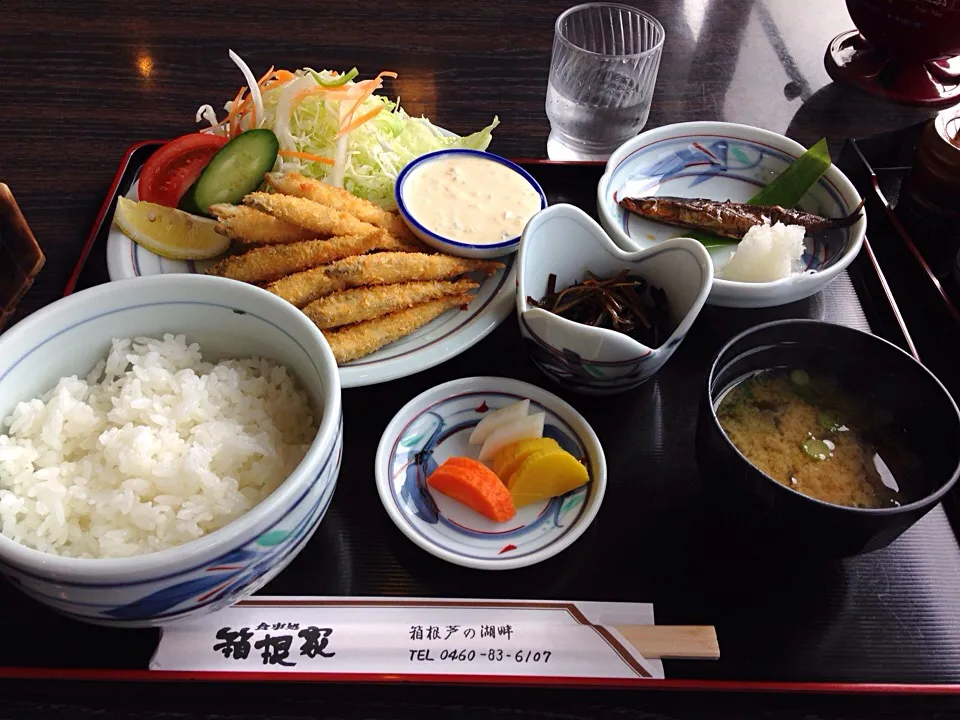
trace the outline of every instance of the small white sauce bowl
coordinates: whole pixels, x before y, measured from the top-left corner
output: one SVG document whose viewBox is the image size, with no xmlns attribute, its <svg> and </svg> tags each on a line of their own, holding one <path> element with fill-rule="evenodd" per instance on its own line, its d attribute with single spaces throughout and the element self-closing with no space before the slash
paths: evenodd
<svg viewBox="0 0 960 720">
<path fill-rule="evenodd" d="M 401 216 L 416 236 L 431 247 L 446 254 L 473 259 L 492 259 L 517 252 L 520 242 L 520 235 L 494 244 L 472 244 L 446 237 L 429 230 L 411 213 L 405 201 L 405 187 L 408 180 L 428 163 L 454 155 L 466 155 L 479 157 L 506 166 L 519 175 L 531 185 L 541 198 L 540 211 L 547 207 L 546 195 L 537 181 L 524 169 L 507 159 L 497 155 L 483 151 L 457 148 L 439 150 L 420 156 L 406 165 L 398 177 L 395 187 L 395 200 Z"/>
</svg>

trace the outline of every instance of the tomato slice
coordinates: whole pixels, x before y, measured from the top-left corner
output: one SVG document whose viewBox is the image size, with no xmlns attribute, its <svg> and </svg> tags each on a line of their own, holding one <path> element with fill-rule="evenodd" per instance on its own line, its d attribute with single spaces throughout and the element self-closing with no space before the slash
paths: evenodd
<svg viewBox="0 0 960 720">
<path fill-rule="evenodd" d="M 138 191 L 140 200 L 175 208 L 184 194 L 197 179 L 212 157 L 229 139 L 208 133 L 192 133 L 175 139 L 164 145 L 151 156 L 144 165 L 140 175 Z"/>
</svg>

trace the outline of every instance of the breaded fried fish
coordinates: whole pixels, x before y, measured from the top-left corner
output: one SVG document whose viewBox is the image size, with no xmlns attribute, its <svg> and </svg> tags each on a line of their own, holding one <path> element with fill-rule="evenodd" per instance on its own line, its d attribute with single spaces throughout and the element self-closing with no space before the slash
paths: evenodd
<svg viewBox="0 0 960 720">
<path fill-rule="evenodd" d="M 288 173 L 275 173 L 266 174 L 266 180 L 272 188 L 281 193 L 311 200 L 351 215 L 362 221 L 384 229 L 399 238 L 410 239 L 415 238 L 400 216 L 383 209 L 369 201 L 358 197 L 346 190 L 294 172 Z"/>
<path fill-rule="evenodd" d="M 466 306 L 473 299 L 471 294 L 446 297 L 424 303 L 374 319 L 337 329 L 323 331 L 338 363 L 342 364 L 364 357 L 388 344 L 413 332 L 452 308 Z"/>
<path fill-rule="evenodd" d="M 489 275 L 502 268 L 504 264 L 494 261 L 473 260 L 444 255 L 429 255 L 417 253 L 384 252 L 344 259 L 327 266 L 317 268 L 285 277 L 267 286 L 268 290 L 301 308 L 317 299 L 343 289 L 373 285 L 386 285 L 414 281 L 448 280 L 470 272 L 479 271 Z"/>
<path fill-rule="evenodd" d="M 254 248 L 242 254 L 226 257 L 205 272 L 211 274 L 251 283 L 271 282 L 286 276 L 374 250 L 396 250 L 404 245 L 385 231 L 378 230 L 364 235 L 339 236 L 325 240 L 312 240 Z"/>
<path fill-rule="evenodd" d="M 354 284 L 388 284 L 416 280 L 436 280 L 447 279 L 470 272 L 479 271 L 489 275 L 504 267 L 502 263 L 495 261 L 475 260 L 446 255 L 431 255 L 416 253 L 385 252 L 373 255 L 350 258 L 329 266 L 330 276 L 356 278 L 359 282 Z"/>
<path fill-rule="evenodd" d="M 376 226 L 362 221 L 349 214 L 307 199 L 288 195 L 255 192 L 247 195 L 243 200 L 246 205 L 267 213 L 286 222 L 312 231 L 319 234 L 332 236 L 368 234 L 377 230 Z"/>
<path fill-rule="evenodd" d="M 456 281 L 419 281 L 382 286 L 364 287 L 337 292 L 317 300 L 304 307 L 303 311 L 319 329 L 327 329 L 365 321 L 408 308 L 425 302 L 452 295 L 460 296 L 479 287 L 478 283 L 468 279 Z"/>
<path fill-rule="evenodd" d="M 313 239 L 320 237 L 318 233 L 286 222 L 250 207 L 225 204 L 210 205 L 209 212 L 219 220 L 214 230 L 242 245 L 263 245 L 282 244 Z"/>
</svg>

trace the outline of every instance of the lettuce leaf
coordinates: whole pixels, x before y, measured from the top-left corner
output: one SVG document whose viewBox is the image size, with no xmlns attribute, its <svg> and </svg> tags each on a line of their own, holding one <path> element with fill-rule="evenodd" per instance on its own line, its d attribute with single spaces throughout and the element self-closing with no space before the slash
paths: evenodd
<svg viewBox="0 0 960 720">
<path fill-rule="evenodd" d="M 382 106 L 381 112 L 348 134 L 345 155 L 338 159 L 336 134 L 339 126 L 338 102 L 315 95 L 308 95 L 295 104 L 290 102 L 291 96 L 327 77 L 328 72 L 300 71 L 296 80 L 263 93 L 265 121 L 259 126 L 273 128 L 281 142 L 281 149 L 342 162 L 342 184 L 348 191 L 388 209 L 395 209 L 394 190 L 396 179 L 405 165 L 418 156 L 444 148 L 486 149 L 499 122 L 496 116 L 486 128 L 462 138 L 445 132 L 425 118 L 412 117 L 396 103 L 385 97 L 374 94 L 364 100 L 355 113 L 360 116 Z M 278 171 L 298 171 L 307 176 L 324 179 L 334 173 L 334 165 L 288 154 L 280 156 Z M 295 106 L 286 118 L 277 108 Z M 297 86 L 284 97 L 284 91 L 292 82 Z"/>
</svg>

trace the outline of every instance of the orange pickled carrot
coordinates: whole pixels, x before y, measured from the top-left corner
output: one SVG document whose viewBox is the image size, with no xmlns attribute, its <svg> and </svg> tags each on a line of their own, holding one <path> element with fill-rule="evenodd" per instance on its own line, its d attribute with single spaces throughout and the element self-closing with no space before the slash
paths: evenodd
<svg viewBox="0 0 960 720">
<path fill-rule="evenodd" d="M 511 519 L 517 512 L 509 491 L 492 470 L 473 458 L 457 457 L 450 458 L 437 468 L 427 479 L 427 484 L 438 491 L 467 506 L 495 522 L 501 522 Z"/>
</svg>

